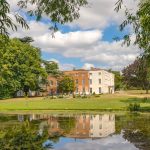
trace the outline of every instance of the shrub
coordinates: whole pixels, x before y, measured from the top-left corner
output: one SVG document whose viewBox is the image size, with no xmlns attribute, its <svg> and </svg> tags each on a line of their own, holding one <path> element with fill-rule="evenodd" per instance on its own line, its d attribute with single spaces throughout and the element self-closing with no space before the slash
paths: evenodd
<svg viewBox="0 0 150 150">
<path fill-rule="evenodd" d="M 148 98 L 146 97 L 145 96 L 142 100 L 142 103 L 144 103 L 148 102 Z"/>
<path fill-rule="evenodd" d="M 62 95 L 60 95 L 56 98 L 60 98 L 60 99 L 65 97 Z"/>
<path fill-rule="evenodd" d="M 88 98 L 88 96 L 86 94 L 81 97 L 83 98 Z"/>
<path fill-rule="evenodd" d="M 141 107 L 140 108 L 140 104 L 136 103 L 132 104 L 131 102 L 128 107 L 128 110 L 132 112 L 133 111 L 139 111 Z"/>
</svg>

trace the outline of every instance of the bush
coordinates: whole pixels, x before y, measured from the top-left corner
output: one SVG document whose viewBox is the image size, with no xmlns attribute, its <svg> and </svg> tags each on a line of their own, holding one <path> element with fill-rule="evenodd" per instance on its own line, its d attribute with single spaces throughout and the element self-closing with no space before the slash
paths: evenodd
<svg viewBox="0 0 150 150">
<path fill-rule="evenodd" d="M 88 96 L 86 94 L 81 97 L 83 98 L 88 98 Z"/>
<path fill-rule="evenodd" d="M 148 102 L 148 98 L 146 97 L 145 96 L 142 100 L 142 103 L 144 103 Z"/>
<path fill-rule="evenodd" d="M 60 98 L 60 99 L 65 97 L 62 95 L 60 95 L 56 98 Z"/>
<path fill-rule="evenodd" d="M 133 111 L 140 111 L 140 107 L 141 109 L 140 104 L 136 103 L 132 104 L 131 102 L 128 107 L 128 110 L 132 112 Z"/>
</svg>

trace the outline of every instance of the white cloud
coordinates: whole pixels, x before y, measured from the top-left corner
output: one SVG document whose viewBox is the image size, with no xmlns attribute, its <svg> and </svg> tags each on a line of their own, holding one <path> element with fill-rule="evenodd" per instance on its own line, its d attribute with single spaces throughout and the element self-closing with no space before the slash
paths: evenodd
<svg viewBox="0 0 150 150">
<path fill-rule="evenodd" d="M 94 64 L 86 63 L 85 63 L 82 68 L 88 70 L 92 68 L 90 67 L 94 67 Z"/>
<path fill-rule="evenodd" d="M 121 15 L 114 12 L 114 5 L 117 0 L 90 0 L 90 7 L 81 9 L 81 18 L 72 24 L 74 26 L 78 25 L 80 27 L 85 29 L 90 28 L 94 28 L 90 30 L 86 30 L 82 31 L 80 30 L 73 32 L 63 33 L 59 31 L 55 34 L 55 38 L 52 38 L 51 33 L 49 29 L 50 25 L 40 22 L 32 21 L 28 21 L 31 30 L 26 30 L 19 27 L 17 32 L 11 32 L 11 37 L 20 37 L 29 36 L 33 37 L 34 41 L 33 45 L 42 49 L 42 51 L 61 54 L 63 56 L 67 58 L 79 58 L 85 64 L 84 67 L 86 68 L 93 65 L 98 66 L 102 68 L 110 68 L 119 70 L 133 61 L 139 53 L 139 49 L 135 46 L 125 47 L 127 46 L 122 47 L 121 45 L 122 41 L 115 42 L 102 41 L 103 32 L 102 28 L 103 29 L 114 22 L 120 23 L 122 19 Z M 75 67 L 73 64 L 63 64 L 59 67 L 63 69 L 71 69 Z M 11 2 L 12 10 L 13 11 L 17 10 L 15 3 L 19 0 L 16 0 Z M 131 7 L 136 6 L 131 4 L 135 1 L 128 0 L 124 0 L 127 5 Z"/>
<path fill-rule="evenodd" d="M 19 29 L 18 32 L 14 33 L 11 34 L 12 37 L 18 37 L 31 36 L 35 40 L 34 45 L 41 48 L 43 50 L 42 51 L 61 54 L 62 55 L 67 58 L 80 58 L 83 63 L 90 63 L 95 64 L 100 67 L 104 68 L 120 69 L 132 62 L 136 57 L 139 53 L 139 49 L 135 46 L 126 47 L 126 46 L 121 47 L 122 41 L 114 42 L 103 41 L 102 38 L 102 31 L 98 30 L 78 31 L 65 33 L 61 33 L 60 31 L 55 34 L 55 38 L 52 38 L 50 31 L 48 29 L 48 25 L 41 23 L 33 21 L 28 22 L 30 26 L 30 30 L 25 30 Z"/>
<path fill-rule="evenodd" d="M 126 6 L 134 13 L 137 8 L 137 4 L 139 0 L 124 0 L 124 4 L 123 4 L 122 8 L 119 13 L 118 13 L 114 11 L 115 5 L 115 3 L 119 0 L 88 0 L 89 4 L 87 7 L 85 7 L 81 8 L 80 13 L 80 18 L 69 25 L 73 27 L 77 27 L 76 26 L 80 27 L 84 29 L 95 28 L 103 29 L 110 25 L 110 24 L 115 23 L 120 24 L 125 18 L 124 12 L 125 8 L 124 6 Z"/>
<path fill-rule="evenodd" d="M 95 140 L 90 140 L 90 139 L 83 142 L 82 141 L 70 142 L 64 143 L 63 141 L 59 141 L 61 146 L 62 144 L 61 148 L 58 147 L 54 149 L 57 150 L 138 150 L 138 148 L 137 148 L 131 143 L 123 138 L 122 135 L 112 135 L 114 136 L 109 136 L 106 138 L 99 139 Z M 60 143 L 62 142 L 63 144 Z"/>
<path fill-rule="evenodd" d="M 77 67 L 73 64 L 64 63 L 60 63 L 59 60 L 55 59 L 56 58 L 52 58 L 48 61 L 53 61 L 57 63 L 59 67 L 59 68 L 61 71 L 68 70 L 73 70 L 73 68 Z"/>
</svg>

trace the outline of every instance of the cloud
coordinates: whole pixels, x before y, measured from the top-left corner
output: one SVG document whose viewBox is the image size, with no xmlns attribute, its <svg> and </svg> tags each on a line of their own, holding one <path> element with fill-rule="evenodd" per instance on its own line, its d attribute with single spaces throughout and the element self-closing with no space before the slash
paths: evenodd
<svg viewBox="0 0 150 150">
<path fill-rule="evenodd" d="M 45 24 L 44 22 L 28 21 L 29 27 L 30 25 L 30 30 L 26 30 L 19 27 L 17 32 L 11 32 L 11 37 L 18 37 L 31 36 L 34 40 L 33 45 L 40 48 L 43 52 L 56 53 L 61 55 L 65 58 L 79 58 L 82 63 L 85 64 L 84 67 L 87 68 L 93 65 L 97 67 L 106 68 L 111 68 L 117 70 L 121 70 L 125 66 L 134 61 L 134 59 L 139 55 L 139 49 L 133 45 L 129 47 L 121 46 L 122 41 L 117 41 L 110 42 L 102 40 L 103 34 L 103 29 L 113 23 L 120 23 L 123 18 L 123 12 L 117 14 L 114 10 L 114 5 L 117 0 L 89 0 L 89 6 L 81 9 L 81 15 L 80 19 L 73 23 L 72 22 L 72 27 L 77 26 L 86 30 L 80 30 L 72 32 L 63 33 L 59 31 L 59 32 L 55 33 L 55 38 L 52 38 L 50 30 L 49 31 L 50 24 Z M 124 0 L 128 7 L 134 7 L 134 11 L 136 8 L 136 2 L 129 0 Z M 66 70 L 76 67 L 72 64 L 63 64 L 59 67 Z M 15 3 L 19 0 L 16 0 L 11 2 L 11 11 L 13 12 L 18 9 Z M 133 4 L 135 5 L 130 5 Z"/>
<path fill-rule="evenodd" d="M 135 12 L 135 11 L 137 8 L 137 4 L 139 0 L 124 0 L 124 4 L 123 4 L 122 8 L 119 13 L 118 13 L 114 11 L 115 6 L 115 2 L 116 4 L 117 0 L 88 0 L 89 4 L 87 7 L 85 7 L 81 8 L 80 13 L 80 18 L 69 25 L 72 27 L 79 27 L 83 29 L 89 29 L 94 28 L 103 29 L 107 27 L 111 24 L 115 23 L 120 24 L 125 18 L 125 17 L 124 13 L 125 9 L 124 5 L 125 6 L 131 10 L 129 11 Z"/>
<path fill-rule="evenodd" d="M 123 68 L 125 66 L 134 61 L 134 59 L 138 56 L 139 52 L 139 50 L 136 46 L 132 45 L 129 47 L 125 46 L 121 47 L 122 41 L 115 41 L 111 42 L 105 41 L 102 40 L 103 32 L 100 30 L 95 29 L 93 30 L 81 31 L 77 31 L 65 33 L 61 33 L 60 31 L 55 34 L 55 38 L 52 38 L 50 31 L 48 29 L 48 25 L 41 22 L 30 21 L 29 23 L 30 27 L 30 30 L 19 29 L 18 32 L 14 33 L 11 34 L 12 37 L 20 37 L 29 36 L 33 37 L 34 40 L 33 45 L 42 49 L 42 51 L 53 53 L 57 53 L 67 58 L 80 58 L 82 63 L 87 63 L 91 64 L 91 63 L 99 67 L 104 68 L 110 68 L 119 70 Z M 69 66 L 69 63 L 68 65 L 65 66 Z"/>
<path fill-rule="evenodd" d="M 92 68 L 90 67 L 94 67 L 94 64 L 86 63 L 85 63 L 82 68 L 88 70 Z"/>
<path fill-rule="evenodd" d="M 55 150 L 100 150 L 98 149 L 105 150 L 138 150 L 133 144 L 123 138 L 122 135 L 114 135 L 112 136 L 108 136 L 110 137 L 94 140 L 90 140 L 90 139 L 83 142 L 79 141 L 73 142 L 68 142 L 61 144 L 61 140 L 60 142 L 60 145 L 64 145 L 60 148 L 55 148 Z"/>
<path fill-rule="evenodd" d="M 77 67 L 73 64 L 61 63 L 60 64 L 59 60 L 52 58 L 48 61 L 53 61 L 57 63 L 59 67 L 60 70 L 63 71 L 69 70 L 73 70 L 73 68 Z"/>
</svg>

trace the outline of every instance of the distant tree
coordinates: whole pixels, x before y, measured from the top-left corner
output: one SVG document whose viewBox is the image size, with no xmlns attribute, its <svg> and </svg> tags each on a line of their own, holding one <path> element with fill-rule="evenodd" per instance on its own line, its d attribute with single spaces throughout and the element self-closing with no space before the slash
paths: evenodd
<svg viewBox="0 0 150 150">
<path fill-rule="evenodd" d="M 48 75 L 54 76 L 55 77 L 59 77 L 62 73 L 59 69 L 59 67 L 57 63 L 53 61 L 47 61 L 43 60 L 43 63 L 46 71 Z"/>
<path fill-rule="evenodd" d="M 18 38 L 21 42 L 26 43 L 30 43 L 34 41 L 32 37 L 24 37 L 22 38 Z"/>
<path fill-rule="evenodd" d="M 118 71 L 111 71 L 115 76 L 115 90 L 119 90 L 123 88 L 124 87 L 123 82 L 123 78 L 120 72 Z"/>
<path fill-rule="evenodd" d="M 59 92 L 63 93 L 67 93 L 67 94 L 71 92 L 71 93 L 74 92 L 75 88 L 75 84 L 73 79 L 69 76 L 64 76 L 63 78 L 59 80 L 58 84 L 58 88 Z"/>
<path fill-rule="evenodd" d="M 140 57 L 142 58 L 137 58 L 133 63 L 126 67 L 122 70 L 123 75 L 123 79 L 128 88 L 132 87 L 141 88 L 147 91 L 145 92 L 148 93 L 148 91 L 150 88 L 150 64 L 149 59 L 148 59 L 145 57 Z"/>
<path fill-rule="evenodd" d="M 1 98 L 8 97 L 13 97 L 15 93 L 19 90 L 23 90 L 26 94 L 26 96 L 29 91 L 30 88 L 32 90 L 37 88 L 39 84 L 39 77 L 44 78 L 46 78 L 47 75 L 44 68 L 41 67 L 41 54 L 39 49 L 34 47 L 27 43 L 22 42 L 17 39 L 12 39 L 5 48 L 0 48 L 0 96 Z"/>
</svg>

